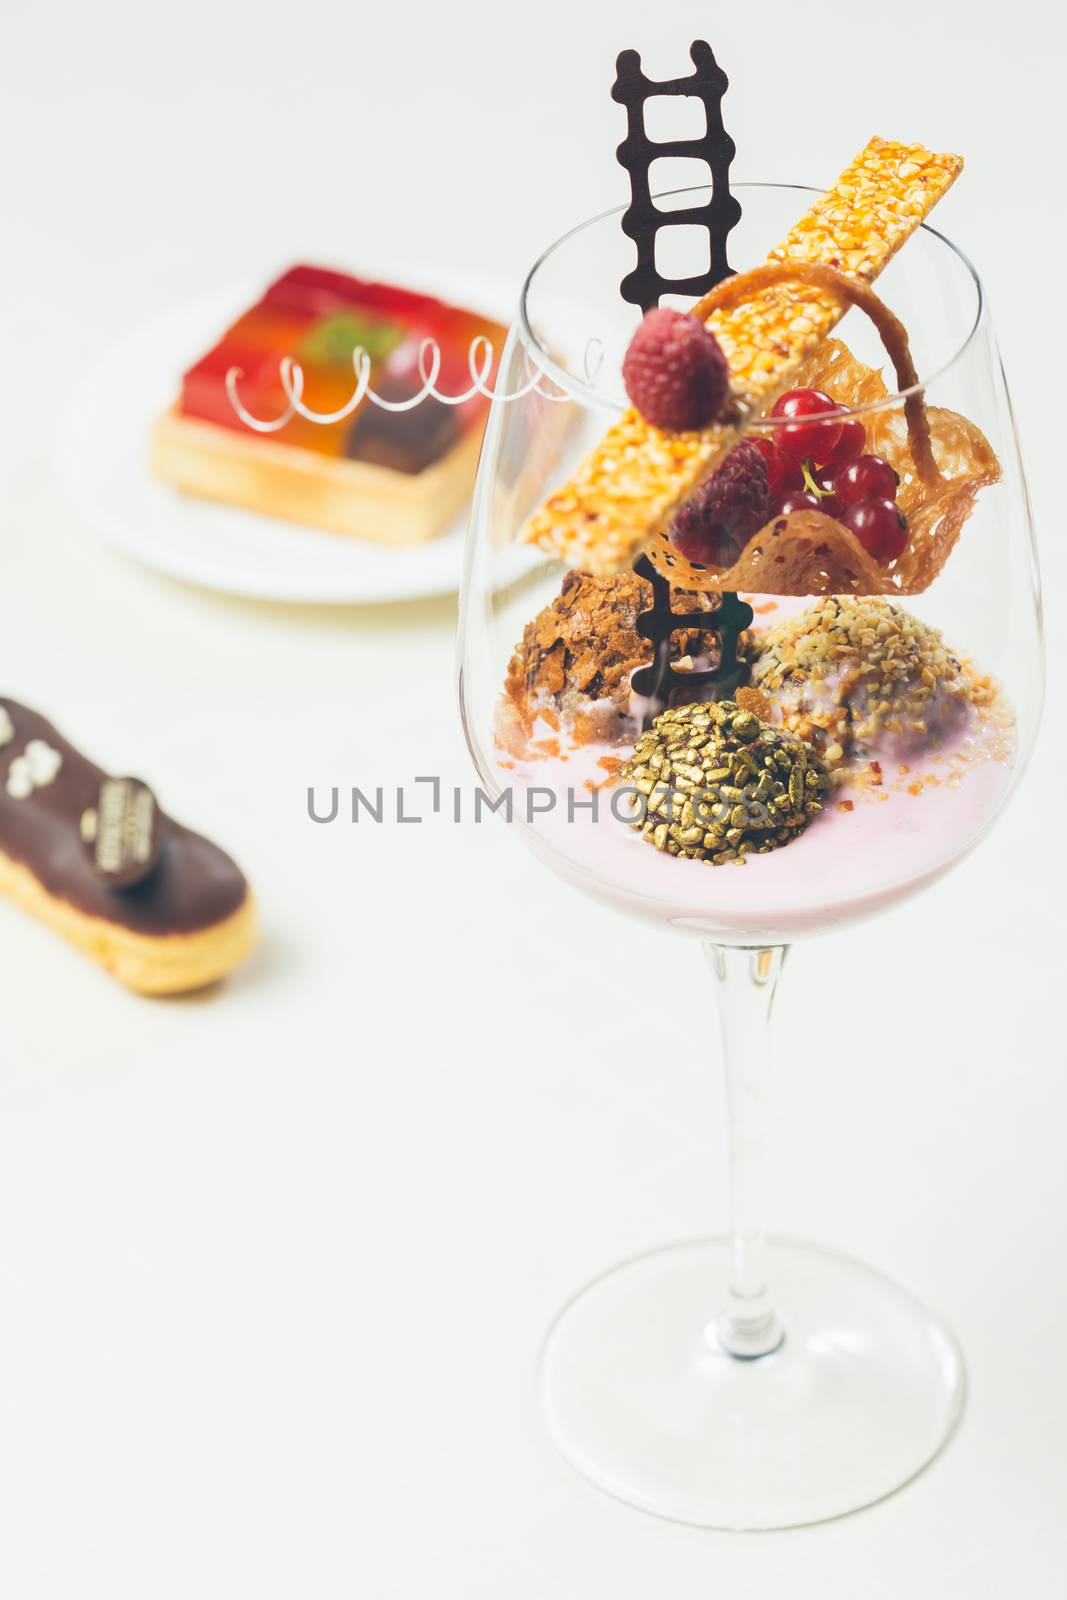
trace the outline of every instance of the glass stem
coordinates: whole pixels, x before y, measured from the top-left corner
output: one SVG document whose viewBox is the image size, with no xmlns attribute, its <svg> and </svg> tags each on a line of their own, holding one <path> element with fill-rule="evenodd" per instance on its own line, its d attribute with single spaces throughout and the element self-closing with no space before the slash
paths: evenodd
<svg viewBox="0 0 1067 1600">
<path fill-rule="evenodd" d="M 704 946 L 717 986 L 725 1067 L 731 1198 L 732 1271 L 726 1306 L 707 1333 L 710 1340 L 734 1357 L 751 1360 L 769 1354 L 781 1345 L 785 1332 L 770 1300 L 766 1278 L 762 1181 L 767 1138 L 767 1115 L 770 1062 L 769 1021 L 778 979 L 786 954 L 786 947 L 734 948 L 709 943 Z"/>
</svg>

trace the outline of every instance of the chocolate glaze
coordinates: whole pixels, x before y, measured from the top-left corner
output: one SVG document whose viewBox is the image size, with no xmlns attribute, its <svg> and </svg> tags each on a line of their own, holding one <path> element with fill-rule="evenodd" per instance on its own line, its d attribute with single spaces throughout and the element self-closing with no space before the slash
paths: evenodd
<svg viewBox="0 0 1067 1600">
<path fill-rule="evenodd" d="M 450 407 L 433 397 L 428 397 L 408 411 L 392 412 L 365 404 L 357 411 L 346 441 L 345 453 L 348 458 L 379 465 L 404 474 L 417 474 L 443 457 L 458 442 L 463 430 L 457 407 Z M 413 385 L 386 380 L 379 385 L 380 397 L 392 401 L 408 399 L 413 392 Z"/>
<path fill-rule="evenodd" d="M 0 748 L 0 852 L 26 867 L 52 897 L 66 901 L 79 911 L 149 936 L 190 933 L 208 928 L 237 911 L 247 897 L 248 883 L 232 859 L 210 841 L 171 820 L 159 862 L 148 878 L 122 892 L 109 888 L 93 868 L 80 836 L 81 813 L 97 803 L 101 781 L 107 774 L 72 747 L 47 720 L 17 702 L 0 698 L 0 707 L 7 711 L 16 735 Z M 41 739 L 60 753 L 63 765 L 55 779 L 24 798 L 12 798 L 5 789 L 10 765 L 32 739 Z"/>
</svg>

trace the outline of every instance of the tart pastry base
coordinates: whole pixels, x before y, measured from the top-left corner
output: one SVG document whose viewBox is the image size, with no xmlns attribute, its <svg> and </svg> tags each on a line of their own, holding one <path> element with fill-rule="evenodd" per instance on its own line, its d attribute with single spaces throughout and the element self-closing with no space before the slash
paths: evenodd
<svg viewBox="0 0 1067 1600">
<path fill-rule="evenodd" d="M 426 542 L 441 533 L 462 509 L 472 490 L 481 440 L 481 428 L 470 429 L 441 459 L 417 474 L 405 474 L 371 463 L 332 457 L 185 416 L 173 407 L 157 421 L 152 438 L 152 466 L 156 474 L 186 493 L 335 532 L 397 546 Z"/>
</svg>

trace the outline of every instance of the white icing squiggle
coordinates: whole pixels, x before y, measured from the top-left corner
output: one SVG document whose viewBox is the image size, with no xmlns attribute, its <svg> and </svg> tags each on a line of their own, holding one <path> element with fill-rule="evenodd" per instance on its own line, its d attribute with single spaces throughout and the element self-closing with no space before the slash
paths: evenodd
<svg viewBox="0 0 1067 1600">
<path fill-rule="evenodd" d="M 420 342 L 417 361 L 421 386 L 415 394 L 403 400 L 389 401 L 370 388 L 371 358 L 362 346 L 355 347 L 352 358 L 356 382 L 352 397 L 340 408 L 331 412 L 315 412 L 303 401 L 304 375 L 301 365 L 288 355 L 279 362 L 279 374 L 287 405 L 280 417 L 262 420 L 248 411 L 239 397 L 238 386 L 245 373 L 237 366 L 228 369 L 225 379 L 227 394 L 234 411 L 245 426 L 264 434 L 280 431 L 296 414 L 319 425 L 330 425 L 348 418 L 365 399 L 385 411 L 407 412 L 429 397 L 448 406 L 459 406 L 480 395 L 494 403 L 509 403 L 534 392 L 550 402 L 566 402 L 572 397 L 555 387 L 546 390 L 540 381 L 548 376 L 533 364 L 528 352 L 523 352 L 528 380 L 509 394 L 487 384 L 494 360 L 493 343 L 482 334 L 473 339 L 467 355 L 471 386 L 459 394 L 445 394 L 437 386 L 443 359 L 438 341 L 427 337 Z M 591 340 L 586 353 L 586 374 L 590 382 L 603 358 L 602 350 L 594 352 Z"/>
</svg>

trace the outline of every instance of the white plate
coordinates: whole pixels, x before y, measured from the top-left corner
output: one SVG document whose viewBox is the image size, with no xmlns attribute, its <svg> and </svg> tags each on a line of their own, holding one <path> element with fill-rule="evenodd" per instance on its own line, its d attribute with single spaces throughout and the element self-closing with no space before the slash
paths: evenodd
<svg viewBox="0 0 1067 1600">
<path fill-rule="evenodd" d="M 76 385 L 63 434 L 62 471 L 69 493 L 100 537 L 146 566 L 201 587 L 246 597 L 304 603 L 384 602 L 453 592 L 459 587 L 467 509 L 439 538 L 418 546 L 397 548 L 295 525 L 251 512 L 184 496 L 153 476 L 149 466 L 149 435 L 153 421 L 177 396 L 182 373 L 261 292 L 262 285 L 215 293 L 171 310 L 123 337 Z M 515 295 L 499 282 L 430 282 L 428 291 L 507 321 Z"/>
</svg>

